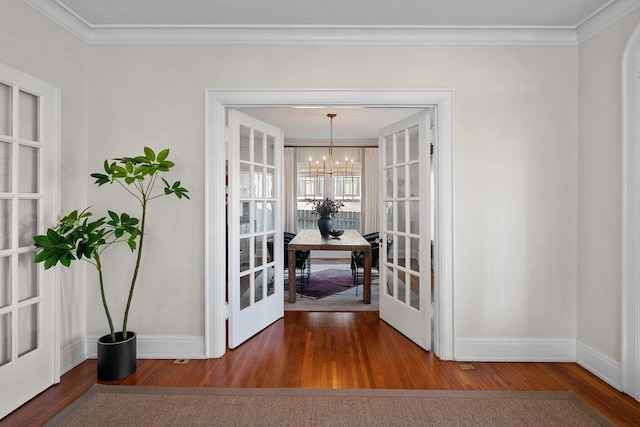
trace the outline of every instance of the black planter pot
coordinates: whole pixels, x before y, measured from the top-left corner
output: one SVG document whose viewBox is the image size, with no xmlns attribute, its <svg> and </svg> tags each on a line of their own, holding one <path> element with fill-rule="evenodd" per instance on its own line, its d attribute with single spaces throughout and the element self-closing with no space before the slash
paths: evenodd
<svg viewBox="0 0 640 427">
<path fill-rule="evenodd" d="M 97 376 L 99 381 L 112 381 L 125 378 L 135 372 L 137 367 L 137 363 L 136 336 L 135 332 L 127 331 L 127 340 L 123 340 L 123 336 L 122 332 L 116 332 L 116 342 L 111 342 L 111 335 L 107 334 L 99 339 L 97 345 Z"/>
</svg>

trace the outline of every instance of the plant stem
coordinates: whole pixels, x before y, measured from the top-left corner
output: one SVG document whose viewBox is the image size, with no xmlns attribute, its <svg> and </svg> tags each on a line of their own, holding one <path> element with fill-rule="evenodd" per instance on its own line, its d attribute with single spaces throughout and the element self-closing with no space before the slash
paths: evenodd
<svg viewBox="0 0 640 427">
<path fill-rule="evenodd" d="M 109 309 L 107 303 L 104 289 L 104 285 L 102 269 L 100 258 L 98 251 L 94 251 L 94 257 L 96 261 L 96 267 L 98 271 L 99 275 L 99 279 L 101 295 L 103 305 L 105 312 L 109 325 L 112 343 L 116 341 L 115 336 L 115 332 L 112 320 Z"/>
<path fill-rule="evenodd" d="M 143 198 L 142 205 L 142 215 L 141 222 L 140 237 L 135 268 L 134 271 L 131 283 L 130 290 L 126 307 L 124 314 L 123 326 L 122 331 L 123 335 L 123 339 L 127 339 L 127 327 L 128 315 L 131 304 L 135 286 L 141 261 L 142 250 L 145 233 L 146 211 L 146 207 L 147 202 L 146 198 Z"/>
</svg>

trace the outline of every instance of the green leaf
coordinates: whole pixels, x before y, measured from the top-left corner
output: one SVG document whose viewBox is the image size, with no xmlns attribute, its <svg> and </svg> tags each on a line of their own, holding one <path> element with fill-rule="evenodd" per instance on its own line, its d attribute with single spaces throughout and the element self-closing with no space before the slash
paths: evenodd
<svg viewBox="0 0 640 427">
<path fill-rule="evenodd" d="M 34 235 L 34 240 L 35 246 L 45 248 L 51 246 L 51 242 L 49 238 L 47 236 L 43 235 L 36 235 L 35 237 Z"/>
<path fill-rule="evenodd" d="M 111 181 L 109 177 L 109 176 L 103 174 L 97 173 L 93 173 L 95 174 L 91 174 L 91 177 L 96 178 L 95 182 L 93 182 L 99 186 L 108 183 Z"/>
<path fill-rule="evenodd" d="M 157 156 L 157 161 L 161 163 L 168 157 L 170 149 L 164 149 L 159 152 Z"/>
<path fill-rule="evenodd" d="M 45 261 L 44 267 L 45 269 L 46 270 L 56 265 L 58 260 L 56 259 L 51 258 L 47 258 Z"/>
<path fill-rule="evenodd" d="M 156 160 L 156 156 L 154 151 L 150 148 L 145 146 L 144 148 L 144 152 L 147 159 L 152 162 Z"/>
<path fill-rule="evenodd" d="M 34 263 L 39 263 L 47 260 L 48 259 L 48 255 L 47 252 L 43 251 L 39 252 L 34 259 Z"/>
<path fill-rule="evenodd" d="M 60 260 L 61 264 L 65 266 L 65 267 L 69 267 L 72 259 L 68 256 L 63 256 Z"/>
</svg>

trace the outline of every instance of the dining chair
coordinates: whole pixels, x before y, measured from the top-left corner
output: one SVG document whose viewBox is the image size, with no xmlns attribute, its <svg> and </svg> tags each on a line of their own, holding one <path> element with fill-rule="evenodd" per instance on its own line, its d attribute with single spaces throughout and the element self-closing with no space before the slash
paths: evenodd
<svg viewBox="0 0 640 427">
<path fill-rule="evenodd" d="M 358 295 L 359 275 L 360 268 L 364 271 L 364 251 L 353 251 L 351 255 L 351 268 L 353 277 L 354 285 L 356 288 L 356 295 Z M 372 248 L 371 256 L 372 260 L 371 267 L 376 269 L 379 273 L 379 259 L 380 247 L 379 232 L 374 232 L 363 235 L 363 238 L 369 242 Z M 393 243 L 393 239 L 387 239 L 387 259 L 388 257 Z"/>
<path fill-rule="evenodd" d="M 302 291 L 304 287 L 308 283 L 310 275 L 310 251 L 295 251 L 295 264 L 294 268 L 299 272 L 300 286 L 300 293 L 302 297 Z M 288 270 L 288 244 L 296 235 L 296 233 L 284 232 L 284 268 Z"/>
</svg>

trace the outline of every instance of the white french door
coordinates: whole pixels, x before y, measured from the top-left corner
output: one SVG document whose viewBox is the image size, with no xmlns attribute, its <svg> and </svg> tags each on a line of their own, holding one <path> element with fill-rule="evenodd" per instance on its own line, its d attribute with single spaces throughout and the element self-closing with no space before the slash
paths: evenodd
<svg viewBox="0 0 640 427">
<path fill-rule="evenodd" d="M 36 249 L 33 243 L 33 235 L 45 233 L 45 224 L 53 224 L 56 218 L 57 172 L 57 119 L 59 108 L 59 90 L 48 84 L 9 67 L 0 64 L 0 419 L 59 380 L 58 356 L 55 347 L 55 318 L 54 307 L 56 295 L 53 269 L 45 272 L 41 265 L 34 264 Z"/>
<path fill-rule="evenodd" d="M 379 130 L 379 141 L 381 168 L 381 186 L 382 192 L 380 238 L 380 318 L 425 349 L 431 350 L 431 241 L 430 128 L 430 112 L 426 110 L 415 115 Z"/>
<path fill-rule="evenodd" d="M 228 172 L 229 176 L 228 229 L 228 281 L 230 314 L 229 325 L 229 347 L 234 348 L 284 316 L 283 256 L 281 163 L 283 156 L 283 131 L 231 108 L 229 114 L 229 150 Z"/>
</svg>

